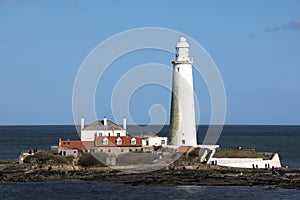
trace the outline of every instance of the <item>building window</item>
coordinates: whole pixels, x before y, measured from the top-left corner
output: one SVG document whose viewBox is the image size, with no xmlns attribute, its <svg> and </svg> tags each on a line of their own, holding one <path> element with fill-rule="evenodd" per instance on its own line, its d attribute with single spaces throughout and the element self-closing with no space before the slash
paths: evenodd
<svg viewBox="0 0 300 200">
<path fill-rule="evenodd" d="M 185 140 L 182 140 L 182 144 L 184 145 L 185 144 Z"/>
<path fill-rule="evenodd" d="M 165 145 L 165 140 L 161 140 L 161 145 Z"/>
<path fill-rule="evenodd" d="M 66 143 L 67 142 L 63 142 L 64 146 Z"/>
<path fill-rule="evenodd" d="M 177 72 L 179 72 L 179 67 L 177 67 Z"/>
<path fill-rule="evenodd" d="M 121 149 L 121 152 L 124 152 L 124 149 Z"/>
<path fill-rule="evenodd" d="M 136 145 L 136 140 L 137 139 L 133 138 L 131 140 L 131 145 Z"/>
<path fill-rule="evenodd" d="M 150 141 L 146 140 L 146 146 L 149 146 L 149 142 Z"/>
<path fill-rule="evenodd" d="M 100 152 L 103 152 L 103 149 L 100 149 Z"/>
<path fill-rule="evenodd" d="M 120 135 L 120 133 L 117 133 L 118 138 Z"/>
<path fill-rule="evenodd" d="M 119 137 L 116 141 L 117 145 L 121 145 L 122 143 L 122 139 L 120 138 Z"/>
<path fill-rule="evenodd" d="M 108 143 L 108 139 L 106 138 L 105 137 L 102 141 L 103 145 L 107 145 Z"/>
<path fill-rule="evenodd" d="M 111 149 L 108 149 L 108 152 L 111 152 Z"/>
<path fill-rule="evenodd" d="M 98 134 L 98 136 L 102 136 L 102 132 Z"/>
</svg>

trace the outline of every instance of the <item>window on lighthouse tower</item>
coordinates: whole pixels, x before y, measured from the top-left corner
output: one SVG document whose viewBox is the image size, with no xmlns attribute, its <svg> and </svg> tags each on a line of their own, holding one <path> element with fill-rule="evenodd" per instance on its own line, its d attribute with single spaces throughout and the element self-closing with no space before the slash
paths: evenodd
<svg viewBox="0 0 300 200">
<path fill-rule="evenodd" d="M 184 61 L 189 60 L 189 49 L 187 48 L 177 48 L 177 50 L 176 57 L 178 61 Z"/>
</svg>

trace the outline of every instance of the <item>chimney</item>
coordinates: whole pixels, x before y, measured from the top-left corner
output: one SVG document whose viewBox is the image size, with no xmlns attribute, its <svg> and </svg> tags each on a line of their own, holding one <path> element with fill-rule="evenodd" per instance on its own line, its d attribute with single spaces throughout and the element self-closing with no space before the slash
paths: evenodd
<svg viewBox="0 0 300 200">
<path fill-rule="evenodd" d="M 104 126 L 108 125 L 107 124 L 107 119 L 105 115 L 104 117 Z"/>
<path fill-rule="evenodd" d="M 97 145 L 97 133 L 95 133 L 94 136 L 94 147 L 98 146 Z"/>
<path fill-rule="evenodd" d="M 124 128 L 126 132 L 126 117 L 124 115 L 123 120 L 123 130 Z"/>
<path fill-rule="evenodd" d="M 84 129 L 84 117 L 82 115 L 81 120 L 81 129 Z"/>
</svg>

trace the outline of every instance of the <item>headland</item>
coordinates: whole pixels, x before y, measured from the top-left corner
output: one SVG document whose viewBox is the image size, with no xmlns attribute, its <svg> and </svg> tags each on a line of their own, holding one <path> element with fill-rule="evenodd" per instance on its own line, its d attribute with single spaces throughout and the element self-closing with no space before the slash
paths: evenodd
<svg viewBox="0 0 300 200">
<path fill-rule="evenodd" d="M 79 160 L 75 162 L 74 159 L 60 156 L 45 152 L 39 152 L 34 156 L 27 158 L 23 164 L 20 164 L 16 161 L 0 161 L 0 183 L 13 182 L 29 182 L 55 180 L 72 179 L 109 181 L 133 185 L 158 185 L 162 186 L 181 185 L 201 185 L 224 186 L 267 186 L 267 189 L 275 189 L 278 187 L 296 189 L 300 189 L 300 168 L 291 169 L 281 168 L 272 170 L 270 169 L 256 169 L 236 168 L 213 165 L 203 164 L 199 162 L 199 158 L 182 156 L 177 160 L 165 167 L 159 170 L 143 173 L 128 173 L 108 167 L 92 159 L 86 156 L 84 162 Z"/>
</svg>

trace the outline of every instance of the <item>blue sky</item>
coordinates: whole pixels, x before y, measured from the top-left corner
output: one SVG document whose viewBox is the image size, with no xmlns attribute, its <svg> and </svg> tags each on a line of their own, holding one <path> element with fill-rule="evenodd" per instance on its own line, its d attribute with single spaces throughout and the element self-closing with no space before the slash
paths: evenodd
<svg viewBox="0 0 300 200">
<path fill-rule="evenodd" d="M 214 60 L 220 71 L 225 85 L 227 97 L 227 109 L 226 124 L 300 124 L 300 1 L 295 0 L 281 1 L 274 0 L 268 1 L 253 0 L 249 1 L 186 1 L 147 1 L 130 0 L 126 1 L 117 0 L 111 1 L 68 1 L 0 0 L 0 112 L 0 125 L 29 124 L 73 124 L 72 107 L 72 96 L 73 84 L 78 70 L 84 59 L 95 46 L 109 37 L 122 31 L 134 28 L 145 27 L 161 27 L 177 30 L 192 37 L 203 46 Z M 159 103 L 165 106 L 168 113 L 170 105 L 170 93 L 158 87 L 145 87 L 143 92 L 134 94 L 133 102 L 132 115 L 137 123 L 145 124 L 149 121 L 148 110 L 153 103 Z M 152 62 L 162 63 L 171 66 L 170 60 L 173 55 L 166 53 L 154 51 L 143 51 L 135 54 L 131 54 L 114 63 L 116 65 L 112 74 L 123 75 L 117 72 L 119 67 L 129 70 L 134 65 Z M 111 118 L 110 99 L 111 87 L 104 87 L 99 85 L 97 90 L 96 101 L 97 115 L 101 118 L 104 114 Z M 201 124 L 207 124 L 210 118 L 209 96 L 203 87 L 203 83 L 200 76 L 195 75 L 195 88 L 199 93 L 201 113 Z M 158 92 L 161 98 L 150 98 L 153 92 Z M 107 80 L 107 85 L 113 85 L 117 78 Z"/>
</svg>

